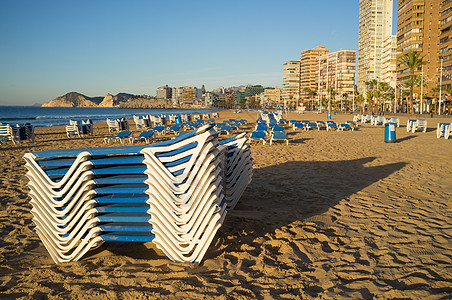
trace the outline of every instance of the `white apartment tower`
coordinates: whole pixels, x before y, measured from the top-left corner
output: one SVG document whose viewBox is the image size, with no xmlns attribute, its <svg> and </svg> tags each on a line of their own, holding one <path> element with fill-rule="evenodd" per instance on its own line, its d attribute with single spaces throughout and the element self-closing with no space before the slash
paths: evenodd
<svg viewBox="0 0 452 300">
<path fill-rule="evenodd" d="M 288 105 L 292 105 L 298 102 L 300 98 L 300 61 L 298 60 L 296 61 L 288 61 L 283 64 L 283 83 L 282 98 L 284 102 Z"/>
<path fill-rule="evenodd" d="M 397 72 L 396 74 L 397 60 L 397 39 L 396 35 L 390 35 L 383 41 L 382 60 L 382 70 L 381 81 L 388 83 L 391 87 L 395 89 L 396 88 Z"/>
<path fill-rule="evenodd" d="M 373 79 L 382 80 L 382 59 L 383 43 L 392 32 L 393 0 L 359 0 L 359 33 L 358 56 L 358 76 L 357 80 L 358 90 L 363 95 L 366 91 L 366 87 L 365 82 Z"/>
</svg>

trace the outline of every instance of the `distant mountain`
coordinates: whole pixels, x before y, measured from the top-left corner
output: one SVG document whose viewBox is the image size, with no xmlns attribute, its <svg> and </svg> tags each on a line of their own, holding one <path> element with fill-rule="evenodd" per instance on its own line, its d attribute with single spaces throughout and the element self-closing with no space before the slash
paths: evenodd
<svg viewBox="0 0 452 300">
<path fill-rule="evenodd" d="M 132 95 L 124 93 L 120 93 L 115 96 L 108 94 L 104 97 L 89 97 L 79 93 L 75 92 L 71 92 L 56 98 L 48 102 L 43 104 L 42 107 L 111 107 L 118 106 L 120 102 L 128 101 Z"/>
</svg>

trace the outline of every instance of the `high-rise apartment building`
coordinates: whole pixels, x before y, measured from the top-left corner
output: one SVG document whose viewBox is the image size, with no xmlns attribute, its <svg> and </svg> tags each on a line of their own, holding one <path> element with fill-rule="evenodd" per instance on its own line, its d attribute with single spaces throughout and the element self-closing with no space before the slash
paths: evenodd
<svg viewBox="0 0 452 300">
<path fill-rule="evenodd" d="M 261 105 L 264 107 L 276 107 L 280 105 L 281 103 L 281 90 L 278 86 L 273 88 L 267 87 L 263 92 L 258 95 L 257 96 Z"/>
<path fill-rule="evenodd" d="M 334 91 L 336 95 L 336 100 L 347 97 L 349 99 L 351 99 L 354 89 L 356 57 L 356 51 L 352 50 L 340 50 L 317 58 L 318 68 L 316 80 L 319 99 L 324 98 L 329 99 L 330 91 Z M 347 93 L 347 96 L 343 95 Z"/>
<path fill-rule="evenodd" d="M 246 98 L 259 94 L 263 92 L 264 92 L 264 87 L 261 85 L 247 85 L 247 86 L 240 88 L 236 95 L 237 99 L 236 103 L 238 104 L 247 102 L 246 101 Z"/>
<path fill-rule="evenodd" d="M 197 95 L 196 87 L 190 86 L 186 86 L 188 87 L 183 87 L 182 96 L 182 102 L 185 104 L 195 104 L 197 99 L 196 95 Z"/>
<path fill-rule="evenodd" d="M 438 86 L 439 71 L 440 29 L 440 8 L 443 2 L 449 2 L 451 1 L 431 0 L 398 0 L 398 7 L 397 38 L 397 56 L 398 58 L 404 55 L 410 50 L 419 51 L 424 58 L 429 63 L 423 66 L 423 73 L 425 80 L 424 94 L 433 88 Z M 399 62 L 397 64 L 397 85 L 400 86 L 410 79 L 410 70 Z M 420 99 L 420 89 L 417 85 L 414 90 L 415 98 Z M 415 71 L 415 75 L 421 75 L 422 69 Z"/>
<path fill-rule="evenodd" d="M 318 46 L 313 49 L 308 49 L 301 51 L 300 62 L 300 82 L 299 86 L 300 90 L 300 98 L 308 100 L 311 96 L 303 89 L 308 88 L 313 91 L 317 92 L 316 75 L 318 67 L 318 63 L 317 59 L 322 56 L 328 54 L 329 50 L 326 50 L 324 46 Z"/>
<path fill-rule="evenodd" d="M 365 94 L 366 90 L 366 86 L 365 82 L 375 79 L 381 82 L 382 74 L 382 59 L 383 41 L 392 34 L 393 0 L 359 0 L 359 33 L 358 56 L 358 76 L 357 80 L 358 90 L 361 94 Z M 415 2 L 417 0 L 408 0 Z"/>
<path fill-rule="evenodd" d="M 441 0 L 440 15 L 440 24 L 439 55 L 440 63 L 442 59 L 443 70 L 442 74 L 441 85 L 442 90 L 444 90 L 452 85 L 452 25 L 452 0 Z"/>
<path fill-rule="evenodd" d="M 397 73 L 396 75 L 397 55 L 397 39 L 395 35 L 390 35 L 383 41 L 382 60 L 382 70 L 381 81 L 389 84 L 392 88 L 396 89 L 396 79 Z"/>
<path fill-rule="evenodd" d="M 283 64 L 283 88 L 282 97 L 284 102 L 288 105 L 292 103 L 296 103 L 300 98 L 299 92 L 300 88 L 300 61 L 289 61 Z"/>
<path fill-rule="evenodd" d="M 164 85 L 166 86 L 159 87 L 157 88 L 156 97 L 158 99 L 171 99 L 172 97 L 172 88 L 168 87 L 168 85 Z"/>
</svg>

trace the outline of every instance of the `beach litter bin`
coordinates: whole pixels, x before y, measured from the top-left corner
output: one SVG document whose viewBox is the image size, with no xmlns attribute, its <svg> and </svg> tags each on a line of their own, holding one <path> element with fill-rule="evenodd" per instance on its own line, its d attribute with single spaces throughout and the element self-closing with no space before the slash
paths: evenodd
<svg viewBox="0 0 452 300">
<path fill-rule="evenodd" d="M 385 124 L 385 142 L 388 143 L 392 143 L 396 142 L 396 124 L 391 122 L 389 122 Z"/>
<path fill-rule="evenodd" d="M 330 120 L 331 119 L 331 115 L 328 111 L 327 113 L 327 119 Z"/>
<path fill-rule="evenodd" d="M 176 116 L 175 119 L 175 123 L 177 124 L 181 124 L 182 123 L 181 118 L 181 116 Z"/>
</svg>

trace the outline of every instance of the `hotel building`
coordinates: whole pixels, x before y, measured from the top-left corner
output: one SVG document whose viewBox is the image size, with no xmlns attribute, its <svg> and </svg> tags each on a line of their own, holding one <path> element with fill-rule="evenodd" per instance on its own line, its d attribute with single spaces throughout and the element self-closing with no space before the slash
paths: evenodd
<svg viewBox="0 0 452 300">
<path fill-rule="evenodd" d="M 158 99 L 171 99 L 172 97 L 172 88 L 168 87 L 168 85 L 164 85 L 166 86 L 159 87 L 157 88 L 156 97 Z"/>
<path fill-rule="evenodd" d="M 398 0 L 397 45 L 397 58 L 401 57 L 411 50 L 421 52 L 421 56 L 430 63 L 423 66 L 423 73 L 425 80 L 424 94 L 439 85 L 439 54 L 441 50 L 447 48 L 446 43 L 440 43 L 440 17 L 443 20 L 447 16 L 451 16 L 449 12 L 441 16 L 440 7 L 448 7 L 448 3 L 444 4 L 442 3 L 451 1 L 431 0 Z M 410 79 L 410 70 L 399 62 L 397 62 L 397 83 L 398 87 Z M 414 93 L 415 98 L 419 99 L 420 88 L 415 86 Z M 444 22 L 441 26 L 447 32 L 446 28 L 452 23 Z M 415 75 L 421 75 L 422 69 L 415 71 Z"/>
<path fill-rule="evenodd" d="M 393 0 L 359 0 L 359 32 L 358 55 L 358 76 L 357 80 L 358 90 L 361 94 L 366 94 L 366 86 L 365 82 L 375 79 L 381 82 L 382 76 L 382 59 L 383 41 L 392 34 Z M 415 2 L 417 0 L 408 0 Z"/>
<path fill-rule="evenodd" d="M 382 60 L 382 72 L 381 81 L 389 84 L 392 88 L 396 89 L 396 79 L 397 73 L 396 75 L 397 55 L 397 39 L 395 35 L 390 35 L 383 41 Z"/>
<path fill-rule="evenodd" d="M 300 98 L 299 92 L 300 90 L 300 61 L 289 61 L 283 64 L 283 87 L 282 98 L 285 104 L 288 105 L 292 103 L 296 103 Z"/>
<path fill-rule="evenodd" d="M 329 90 L 332 89 L 336 94 L 336 100 L 340 100 L 345 93 L 351 99 L 354 89 L 356 57 L 356 51 L 352 50 L 341 50 L 339 51 L 330 53 L 322 56 L 317 59 L 318 68 L 316 81 L 318 93 L 318 99 L 324 98 L 329 99 Z"/>
<path fill-rule="evenodd" d="M 307 100 L 311 97 L 308 93 L 303 90 L 307 88 L 317 92 L 317 86 L 316 80 L 318 65 L 318 58 L 327 54 L 328 54 L 329 50 L 326 50 L 324 46 L 318 46 L 313 49 L 308 49 L 301 51 L 300 62 L 300 82 L 299 86 L 300 90 L 300 97 Z"/>
<path fill-rule="evenodd" d="M 440 26 L 439 49 L 439 57 L 440 63 L 442 59 L 443 75 L 441 81 L 442 86 L 440 87 L 444 90 L 452 85 L 452 25 L 452 0 L 441 0 L 440 15 Z"/>
<path fill-rule="evenodd" d="M 278 86 L 273 88 L 265 88 L 265 90 L 261 93 L 258 96 L 261 105 L 265 107 L 275 107 L 280 105 L 281 103 L 281 90 Z"/>
</svg>

